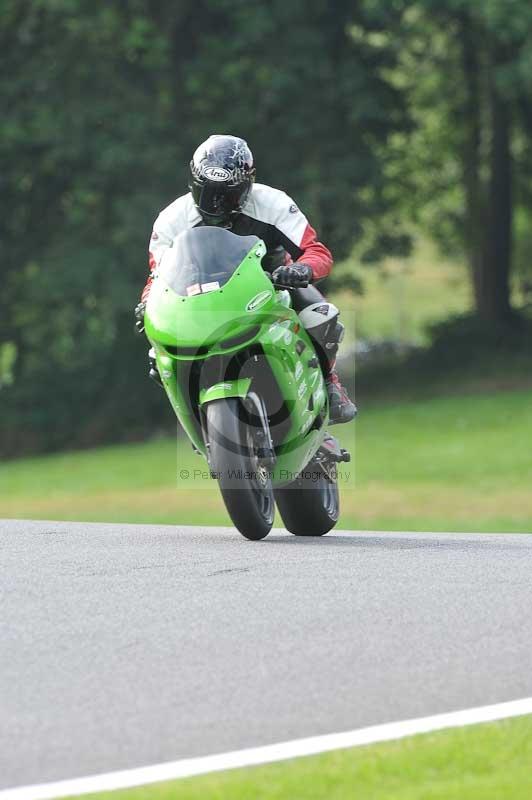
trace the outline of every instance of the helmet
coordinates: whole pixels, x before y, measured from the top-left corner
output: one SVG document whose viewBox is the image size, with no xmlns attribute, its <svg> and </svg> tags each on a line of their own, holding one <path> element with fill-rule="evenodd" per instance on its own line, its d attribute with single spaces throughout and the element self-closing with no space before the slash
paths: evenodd
<svg viewBox="0 0 532 800">
<path fill-rule="evenodd" d="M 227 135 L 212 135 L 197 148 L 190 163 L 190 176 L 189 185 L 195 204 L 205 223 L 216 225 L 229 223 L 232 216 L 239 213 L 251 189 L 255 175 L 252 154 L 246 142 L 238 137 Z"/>
</svg>

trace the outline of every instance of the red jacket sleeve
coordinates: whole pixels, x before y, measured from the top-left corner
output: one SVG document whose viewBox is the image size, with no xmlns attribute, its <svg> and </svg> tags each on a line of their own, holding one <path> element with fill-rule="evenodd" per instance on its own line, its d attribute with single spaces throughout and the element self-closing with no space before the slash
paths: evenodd
<svg viewBox="0 0 532 800">
<path fill-rule="evenodd" d="M 141 297 L 141 301 L 143 302 L 147 300 L 153 280 L 153 272 L 157 264 L 155 257 L 151 251 L 149 253 L 149 269 L 150 273 L 147 280 L 142 292 Z"/>
<path fill-rule="evenodd" d="M 317 240 L 316 231 L 308 223 L 299 246 L 303 253 L 297 260 L 310 266 L 313 272 L 313 280 L 317 281 L 324 278 L 330 273 L 333 263 L 332 255 L 328 248 L 322 243 Z"/>
</svg>

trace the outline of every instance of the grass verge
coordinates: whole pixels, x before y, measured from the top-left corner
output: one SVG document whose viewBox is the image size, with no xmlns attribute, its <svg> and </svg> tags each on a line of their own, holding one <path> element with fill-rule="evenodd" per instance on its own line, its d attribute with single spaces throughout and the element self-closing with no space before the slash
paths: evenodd
<svg viewBox="0 0 532 800">
<path fill-rule="evenodd" d="M 335 429 L 343 445 L 350 449 L 354 459 L 339 470 L 343 511 L 338 527 L 379 530 L 414 530 L 481 532 L 532 532 L 532 461 L 529 454 L 532 437 L 532 404 L 529 390 L 485 394 L 427 398 L 416 402 L 363 407 L 357 422 Z M 230 524 L 216 485 L 208 476 L 204 460 L 193 453 L 186 440 L 165 439 L 146 443 L 101 448 L 90 451 L 65 453 L 4 463 L 0 468 L 0 513 L 1 517 L 91 521 L 185 524 Z"/>
<path fill-rule="evenodd" d="M 521 718 L 422 735 L 387 743 L 341 751 L 269 765 L 219 773 L 128 790 L 86 796 L 88 800 L 201 800 L 241 800 L 293 800 L 345 800 L 350 797 L 368 800 L 499 800 L 506 797 L 515 800 L 528 800 L 532 795 L 532 715 Z"/>
</svg>

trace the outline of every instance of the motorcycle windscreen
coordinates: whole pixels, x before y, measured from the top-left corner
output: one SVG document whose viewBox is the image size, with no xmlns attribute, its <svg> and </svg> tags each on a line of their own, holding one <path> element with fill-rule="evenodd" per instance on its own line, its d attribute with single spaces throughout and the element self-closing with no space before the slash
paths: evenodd
<svg viewBox="0 0 532 800">
<path fill-rule="evenodd" d="M 161 261 L 157 272 L 163 279 L 178 295 L 186 297 L 218 290 L 229 280 L 243 260 L 260 239 L 254 236 L 239 236 L 225 229 L 208 226 L 203 226 L 190 229 L 176 237 L 171 248 L 166 251 Z"/>
</svg>

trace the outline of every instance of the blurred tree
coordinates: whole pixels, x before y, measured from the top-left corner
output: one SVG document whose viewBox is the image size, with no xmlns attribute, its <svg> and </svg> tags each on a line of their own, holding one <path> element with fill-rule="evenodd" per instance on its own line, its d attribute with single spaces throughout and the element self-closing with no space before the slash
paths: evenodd
<svg viewBox="0 0 532 800">
<path fill-rule="evenodd" d="M 286 189 L 294 195 L 338 255 L 344 254 L 371 219 L 370 257 L 408 247 L 398 222 L 399 191 L 386 177 L 396 152 L 387 146 L 392 135 L 409 127 L 403 91 L 387 77 L 398 61 L 398 44 L 390 32 L 399 25 L 402 11 L 394 6 L 369 13 L 365 3 L 342 0 L 333 6 L 324 0 L 261 3 L 257 0 L 122 0 L 113 4 L 86 0 L 3 0 L 0 39 L 3 64 L 0 99 L 9 113 L 0 120 L 2 285 L 0 319 L 1 452 L 7 453 L 96 442 L 152 430 L 157 419 L 172 420 L 163 397 L 145 378 L 144 343 L 132 336 L 131 309 L 139 294 L 145 270 L 145 249 L 152 221 L 159 209 L 186 189 L 187 164 L 197 143 L 216 130 L 246 136 L 256 154 L 260 179 Z"/>
<path fill-rule="evenodd" d="M 371 246 L 375 257 L 384 250 L 404 251 L 407 243 L 395 216 L 397 205 L 393 187 L 386 184 L 385 168 L 389 138 L 394 132 L 408 128 L 408 114 L 403 95 L 382 73 L 395 67 L 399 51 L 391 33 L 371 36 L 399 24 L 400 13 L 390 8 L 377 18 L 368 18 L 363 4 L 345 0 L 331 4 L 323 0 L 272 0 L 268 5 L 256 0 L 206 0 L 201 6 L 206 25 L 198 15 L 196 3 L 190 31 L 174 25 L 173 47 L 176 61 L 180 61 L 183 81 L 179 88 L 179 109 L 186 108 L 186 125 L 180 136 L 190 149 L 212 132 L 230 131 L 247 138 L 256 156 L 259 180 L 276 185 L 294 195 L 339 258 L 347 253 L 368 220 L 378 220 Z"/>
<path fill-rule="evenodd" d="M 499 322 L 511 317 L 510 286 L 513 257 L 515 227 L 513 223 L 516 208 L 530 208 L 532 105 L 532 7 L 527 0 L 489 0 L 481 4 L 471 0 L 422 0 L 402 3 L 405 10 L 401 35 L 404 47 L 401 67 L 394 77 L 408 92 L 417 130 L 404 145 L 404 168 L 412 188 L 406 203 L 412 216 L 432 233 L 448 251 L 463 252 L 468 256 L 477 313 L 486 321 Z"/>
<path fill-rule="evenodd" d="M 2 216 L 0 220 L 3 264 L 2 293 L 0 297 L 0 340 L 15 350 L 14 381 L 2 390 L 2 448 L 4 452 L 88 442 L 119 430 L 142 429 L 142 412 L 156 408 L 157 395 L 144 380 L 144 347 L 132 337 L 131 308 L 144 272 L 143 256 L 153 208 L 160 202 L 161 192 L 171 194 L 167 163 L 171 163 L 172 147 L 168 145 L 169 105 L 153 77 L 164 65 L 164 41 L 146 16 L 145 3 L 107 4 L 75 0 L 31 1 L 7 0 L 3 4 L 0 45 L 6 66 L 0 86 L 3 107 L 10 110 L 0 123 Z M 125 397 L 139 397 L 138 405 L 123 402 Z"/>
</svg>

